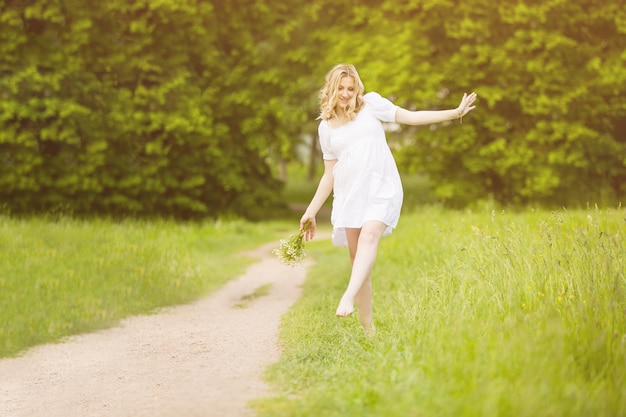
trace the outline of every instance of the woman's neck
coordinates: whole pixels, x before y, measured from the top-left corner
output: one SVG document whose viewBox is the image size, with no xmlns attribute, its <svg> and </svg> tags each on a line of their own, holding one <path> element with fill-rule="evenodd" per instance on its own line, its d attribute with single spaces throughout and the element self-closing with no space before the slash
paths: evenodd
<svg viewBox="0 0 626 417">
<path fill-rule="evenodd" d="M 349 122 L 349 119 L 343 109 L 337 108 L 335 110 L 335 116 L 329 120 L 327 121 L 329 122 L 331 127 L 333 128 L 337 128 L 342 126 Z"/>
<path fill-rule="evenodd" d="M 335 112 L 336 118 L 339 122 L 344 123 L 348 120 L 348 118 L 343 108 L 337 107 L 335 110 Z"/>
</svg>

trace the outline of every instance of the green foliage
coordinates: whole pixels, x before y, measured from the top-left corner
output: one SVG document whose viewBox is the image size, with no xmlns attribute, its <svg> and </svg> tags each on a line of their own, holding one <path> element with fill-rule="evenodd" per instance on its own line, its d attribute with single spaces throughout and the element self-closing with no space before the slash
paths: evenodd
<svg viewBox="0 0 626 417">
<path fill-rule="evenodd" d="M 513 3 L 478 0 L 456 3 L 446 0 L 377 2 L 376 8 L 368 2 L 353 6 L 335 29 L 331 55 L 356 64 L 368 90 L 375 90 L 410 109 L 441 109 L 457 107 L 463 93 L 475 90 L 479 95 L 478 108 L 461 124 L 404 129 L 389 136 L 397 144 L 396 157 L 405 171 L 426 173 L 436 185 L 434 191 L 442 201 L 464 206 L 478 199 L 491 198 L 503 204 L 538 202 L 561 205 L 571 203 L 584 204 L 586 200 L 615 202 L 626 193 L 626 106 L 623 99 L 626 82 L 626 48 L 625 11 L 615 2 L 598 3 L 590 0 L 536 2 L 532 0 L 520 0 Z"/>
<path fill-rule="evenodd" d="M 402 171 L 427 175 L 439 200 L 461 206 L 483 198 L 506 204 L 537 202 L 559 205 L 589 201 L 612 202 L 626 194 L 626 104 L 626 14 L 617 2 L 517 0 L 514 4 L 472 0 L 459 4 L 447 0 L 353 1 L 296 0 L 284 5 L 267 0 L 249 1 L 154 0 L 91 2 L 47 0 L 8 0 L 0 8 L 0 199 L 14 211 L 37 211 L 60 207 L 77 212 L 165 214 L 188 217 L 232 212 L 259 217 L 277 202 L 281 188 L 270 168 L 280 160 L 294 160 L 304 137 L 316 137 L 317 94 L 328 69 L 337 62 L 355 63 L 369 91 L 374 90 L 411 109 L 455 108 L 465 90 L 479 93 L 478 107 L 462 124 L 403 129 L 389 135 Z"/>
<path fill-rule="evenodd" d="M 0 195 L 14 211 L 44 210 L 59 206 L 77 212 L 168 214 L 180 216 L 214 215 L 227 211 L 249 215 L 275 202 L 280 185 L 272 176 L 266 158 L 260 151 L 273 142 L 263 100 L 253 100 L 250 72 L 255 74 L 260 55 L 246 23 L 257 19 L 258 9 L 217 2 L 213 4 L 194 0 L 174 1 L 116 1 L 93 4 L 39 0 L 5 5 L 0 21 L 5 51 L 0 66 L 4 76 L 1 81 L 0 145 L 3 157 L 0 167 Z M 267 17 L 256 29 L 260 31 L 273 22 Z"/>
<path fill-rule="evenodd" d="M 508 213 L 503 211 L 458 212 L 427 207 L 403 218 L 395 233 L 382 240 L 373 276 L 374 306 L 377 334 L 374 338 L 365 338 L 357 318 L 339 319 L 333 314 L 349 278 L 348 252 L 331 247 L 328 241 L 308 244 L 307 249 L 316 262 L 305 285 L 303 297 L 284 318 L 281 334 L 282 358 L 267 372 L 277 395 L 255 402 L 259 416 L 460 416 L 614 416 L 626 414 L 623 398 L 626 391 L 626 258 L 624 209 Z"/>
<path fill-rule="evenodd" d="M 602 191 L 613 197 L 624 196 L 626 165 L 623 156 L 626 152 L 625 132 L 626 109 L 620 97 L 624 95 L 626 34 L 619 22 L 624 12 L 614 3 L 602 4 L 581 0 L 571 2 L 555 1 L 541 3 L 522 1 L 515 4 L 478 1 L 466 2 L 449 9 L 445 2 L 434 2 L 433 9 L 419 13 L 420 19 L 426 20 L 445 15 L 440 25 L 431 29 L 412 20 L 413 39 L 428 39 L 430 68 L 403 66 L 403 74 L 413 74 L 418 79 L 440 79 L 439 89 L 427 84 L 431 91 L 446 97 L 437 106 L 453 107 L 463 91 L 475 89 L 481 98 L 476 112 L 468 117 L 465 124 L 417 134 L 417 146 L 404 148 L 400 157 L 404 164 L 426 170 L 438 186 L 436 192 L 444 199 L 464 203 L 488 195 L 505 204 L 534 201 L 562 204 L 585 198 L 603 200 Z M 401 95 L 419 103 L 420 96 L 408 91 Z M 419 53 L 407 62 L 425 59 Z M 439 77 L 428 77 L 430 71 L 440 72 Z"/>
</svg>

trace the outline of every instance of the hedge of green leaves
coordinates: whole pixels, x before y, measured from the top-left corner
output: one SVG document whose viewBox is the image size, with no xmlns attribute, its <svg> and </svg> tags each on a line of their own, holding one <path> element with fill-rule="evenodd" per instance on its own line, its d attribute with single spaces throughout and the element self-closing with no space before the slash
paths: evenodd
<svg viewBox="0 0 626 417">
<path fill-rule="evenodd" d="M 574 201 L 585 204 L 585 200 L 616 203 L 626 196 L 626 33 L 626 8 L 620 1 L 566 0 L 463 1 L 439 0 L 412 1 L 387 1 L 379 8 L 359 7 L 353 12 L 360 17 L 352 27 L 369 28 L 367 42 L 356 42 L 348 36 L 339 36 L 343 51 L 359 64 L 366 86 L 396 99 L 398 104 L 416 108 L 448 108 L 457 106 L 464 92 L 475 90 L 479 97 L 476 111 L 452 126 L 413 130 L 405 129 L 399 133 L 398 158 L 405 169 L 427 172 L 439 197 L 461 204 L 489 196 L 505 204 L 540 202 L 561 204 Z"/>
<path fill-rule="evenodd" d="M 255 51 L 255 42 L 244 20 L 253 20 L 252 12 L 232 2 L 208 2 L 196 0 L 78 1 L 5 1 L 0 14 L 0 200 L 14 211 L 43 210 L 60 207 L 76 212 L 136 213 L 161 213 L 186 216 L 209 215 L 225 211 L 246 212 L 270 203 L 279 187 L 265 160 L 273 127 L 265 122 L 261 102 L 255 99 L 256 92 L 250 85 L 260 54 Z"/>
<path fill-rule="evenodd" d="M 598 2 L 594 0 L 517 0 L 513 2 L 429 0 L 387 0 L 360 2 L 337 0 L 228 0 L 5 0 L 0 7 L 0 204 L 14 211 L 43 211 L 58 207 L 78 212 L 165 214 L 180 216 L 216 215 L 226 211 L 244 215 L 257 214 L 272 206 L 280 194 L 280 184 L 270 168 L 279 161 L 293 159 L 304 136 L 316 136 L 316 97 L 327 70 L 337 62 L 355 63 L 367 87 L 410 109 L 455 108 L 465 90 L 479 93 L 478 109 L 458 125 L 403 129 L 388 136 L 402 170 L 426 173 L 440 199 L 457 205 L 488 197 L 502 203 L 589 201 L 616 202 L 626 194 L 626 10 L 617 2 Z"/>
</svg>

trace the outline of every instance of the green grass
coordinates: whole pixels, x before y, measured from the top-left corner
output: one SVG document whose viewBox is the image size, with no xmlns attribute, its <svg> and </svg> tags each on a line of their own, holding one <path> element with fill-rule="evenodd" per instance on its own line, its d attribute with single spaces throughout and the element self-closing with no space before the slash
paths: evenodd
<svg viewBox="0 0 626 417">
<path fill-rule="evenodd" d="M 272 287 L 272 283 L 268 283 L 261 286 L 257 288 L 252 292 L 241 297 L 240 302 L 234 306 L 240 308 L 247 308 L 250 303 L 255 300 L 261 297 L 268 295 Z"/>
<path fill-rule="evenodd" d="M 254 403 L 260 416 L 484 416 L 583 416 L 626 416 L 626 217 L 625 209 L 502 212 L 487 210 L 459 212 L 430 207 L 413 210 L 409 202 L 397 230 L 382 241 L 374 273 L 375 309 L 378 335 L 372 339 L 364 338 L 356 317 L 334 318 L 335 307 L 346 285 L 349 272 L 347 251 L 322 240 L 307 245 L 307 252 L 318 261 L 310 270 L 302 299 L 284 316 L 281 331 L 282 357 L 266 374 L 278 394 Z M 17 219 L 0 216 L 0 356 L 12 356 L 35 344 L 58 341 L 69 335 L 110 326 L 129 315 L 158 311 L 159 307 L 186 302 L 206 294 L 243 271 L 253 260 L 241 256 L 242 251 L 294 232 L 294 220 L 256 224 L 236 220 L 198 223 L 54 219 Z M 307 204 L 318 182 L 304 182 L 296 177 L 284 194 L 290 202 Z M 418 177 L 405 180 L 405 192 L 417 206 L 428 200 L 427 183 Z M 242 299 L 242 306 L 270 290 L 263 285 Z"/>
<path fill-rule="evenodd" d="M 356 317 L 337 319 L 333 314 L 350 272 L 346 250 L 331 247 L 329 241 L 310 244 L 306 249 L 318 262 L 309 273 L 303 297 L 283 319 L 280 341 L 284 351 L 280 361 L 266 373 L 278 395 L 254 402 L 260 416 L 469 416 L 561 417 L 566 416 L 626 416 L 626 218 L 626 210 L 490 212 L 458 212 L 426 207 L 403 217 L 395 233 L 383 239 L 374 273 L 374 301 L 378 335 L 373 339 L 364 338 Z"/>
<path fill-rule="evenodd" d="M 238 220 L 197 223 L 184 223 L 169 221 L 149 221 L 74 220 L 62 218 L 57 221 L 43 218 L 17 219 L 0 216 L 0 357 L 13 355 L 33 345 L 57 341 L 69 335 L 107 327 L 130 315 L 152 312 L 160 307 L 186 302 L 208 293 L 242 272 L 254 260 L 242 256 L 241 252 L 283 235 L 295 226 L 282 222 L 254 224 Z"/>
</svg>

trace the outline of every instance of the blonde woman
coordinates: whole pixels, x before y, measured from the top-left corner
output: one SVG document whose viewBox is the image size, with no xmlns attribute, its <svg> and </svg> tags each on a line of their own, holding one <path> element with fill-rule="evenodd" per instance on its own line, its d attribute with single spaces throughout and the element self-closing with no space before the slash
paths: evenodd
<svg viewBox="0 0 626 417">
<path fill-rule="evenodd" d="M 464 94 L 460 104 L 456 109 L 433 111 L 410 111 L 395 105 L 375 92 L 365 94 L 363 84 L 354 66 L 341 64 L 333 67 L 326 77 L 326 82 L 320 92 L 320 122 L 318 131 L 324 162 L 324 171 L 316 191 L 300 222 L 301 231 L 307 221 L 311 223 L 304 236 L 305 240 L 313 239 L 316 229 L 315 216 L 333 191 L 333 202 L 331 220 L 333 227 L 332 239 L 334 246 L 348 246 L 352 268 L 349 282 L 336 310 L 336 316 L 343 317 L 351 315 L 356 304 L 361 324 L 366 334 L 372 336 L 375 332 L 372 309 L 372 288 L 371 275 L 380 238 L 390 233 L 396 227 L 402 206 L 403 194 L 401 181 L 396 164 L 386 141 L 386 136 L 381 122 L 391 122 L 410 125 L 427 125 L 461 118 L 475 108 L 476 93 Z"/>
</svg>

